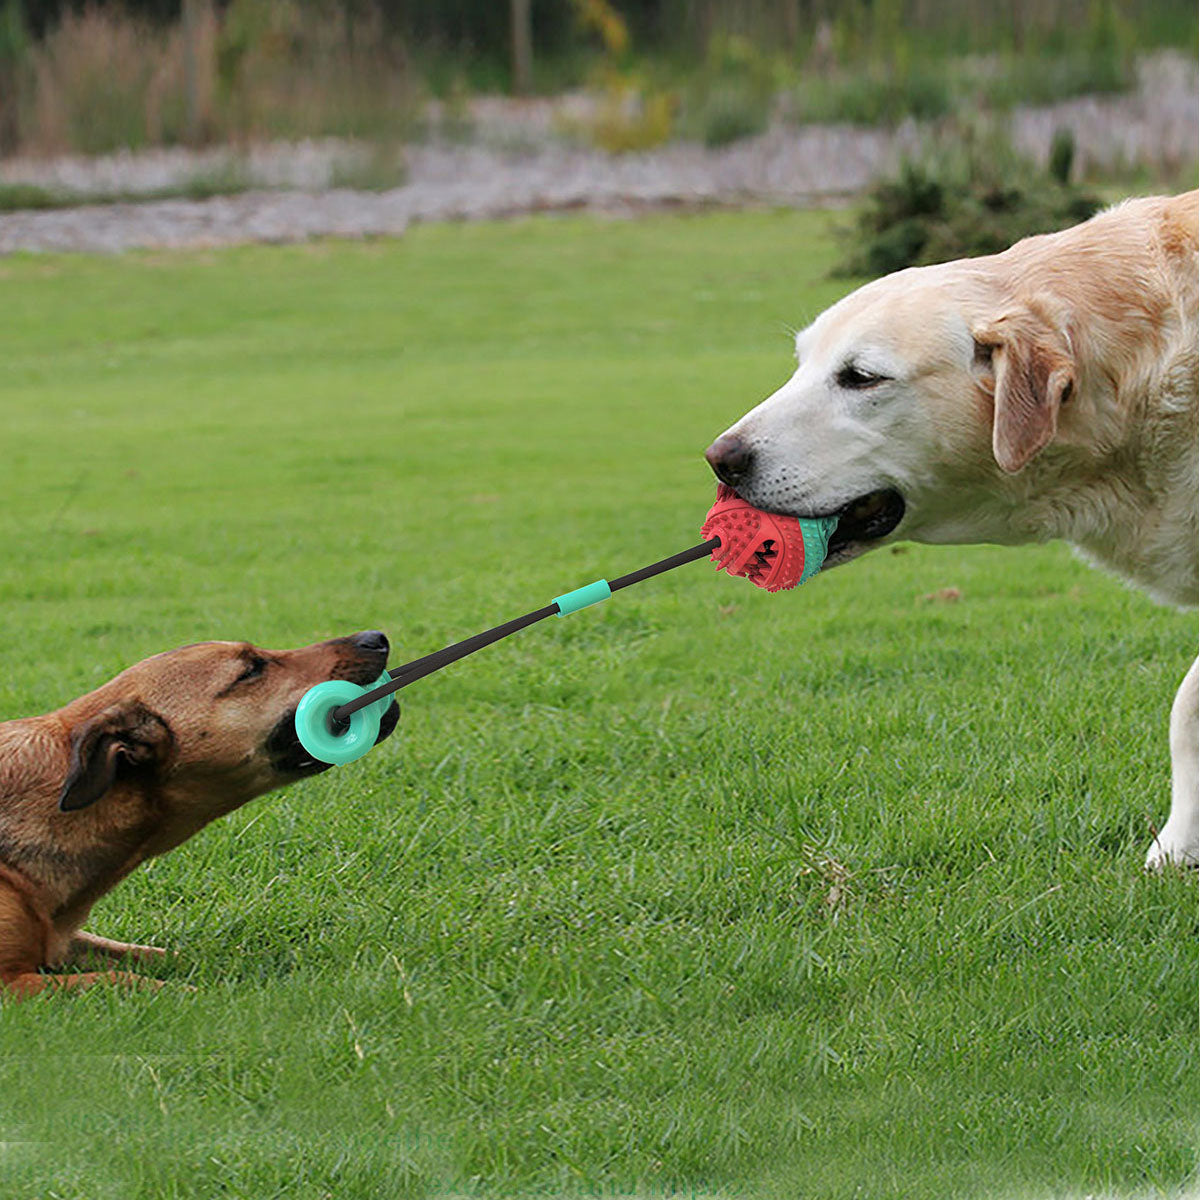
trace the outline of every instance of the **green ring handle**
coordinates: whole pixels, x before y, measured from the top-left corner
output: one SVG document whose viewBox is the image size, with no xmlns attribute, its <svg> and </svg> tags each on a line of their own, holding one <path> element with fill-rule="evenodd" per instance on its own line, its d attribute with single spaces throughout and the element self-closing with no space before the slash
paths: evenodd
<svg viewBox="0 0 1200 1200">
<path fill-rule="evenodd" d="M 314 686 L 302 698 L 296 710 L 295 727 L 298 739 L 309 754 L 320 761 L 332 764 L 344 764 L 360 758 L 372 748 L 379 734 L 381 714 L 378 710 L 380 702 L 365 707 L 350 715 L 348 726 L 342 733 L 336 733 L 331 727 L 330 717 L 334 710 L 364 694 L 367 689 L 347 680 L 332 680 Z"/>
</svg>

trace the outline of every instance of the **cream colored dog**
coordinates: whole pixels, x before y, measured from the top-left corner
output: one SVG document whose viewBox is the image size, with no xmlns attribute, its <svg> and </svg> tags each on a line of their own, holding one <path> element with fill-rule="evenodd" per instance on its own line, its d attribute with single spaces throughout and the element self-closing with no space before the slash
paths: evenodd
<svg viewBox="0 0 1200 1200">
<path fill-rule="evenodd" d="M 887 541 L 1013 544 L 1065 539 L 1092 562 L 1115 572 L 1165 603 L 1191 606 L 1198 600 L 1197 255 L 1198 192 L 1126 202 L 1062 233 L 1027 238 L 1001 254 L 902 271 L 864 286 L 819 316 L 796 340 L 798 367 L 787 383 L 718 438 L 706 454 L 717 475 L 756 506 L 800 516 L 841 514 L 826 562 L 838 566 Z M 1149 850 L 1147 865 L 1198 861 L 1198 666 L 1193 664 L 1176 695 L 1170 726 L 1173 784 L 1170 817 Z"/>
</svg>

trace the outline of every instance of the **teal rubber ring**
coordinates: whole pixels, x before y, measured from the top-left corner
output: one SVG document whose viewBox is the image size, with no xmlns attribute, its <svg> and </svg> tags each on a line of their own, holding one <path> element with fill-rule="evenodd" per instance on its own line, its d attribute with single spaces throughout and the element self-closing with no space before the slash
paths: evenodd
<svg viewBox="0 0 1200 1200">
<path fill-rule="evenodd" d="M 827 554 L 828 542 L 840 519 L 836 516 L 817 518 L 798 518 L 801 528 L 805 551 L 804 558 L 805 566 L 797 586 L 806 582 L 820 570 Z"/>
<path fill-rule="evenodd" d="M 367 689 L 346 680 L 333 680 L 313 686 L 302 698 L 297 708 L 295 722 L 297 736 L 306 751 L 320 761 L 332 764 L 348 763 L 366 754 L 374 745 L 380 729 L 380 715 L 377 711 L 378 703 L 367 706 L 350 715 L 347 729 L 339 734 L 332 731 L 330 718 L 334 710 L 364 694 Z"/>
<path fill-rule="evenodd" d="M 564 616 L 605 600 L 611 596 L 611 589 L 607 580 L 601 579 L 555 598 L 554 602 L 559 608 L 558 616 Z"/>
</svg>

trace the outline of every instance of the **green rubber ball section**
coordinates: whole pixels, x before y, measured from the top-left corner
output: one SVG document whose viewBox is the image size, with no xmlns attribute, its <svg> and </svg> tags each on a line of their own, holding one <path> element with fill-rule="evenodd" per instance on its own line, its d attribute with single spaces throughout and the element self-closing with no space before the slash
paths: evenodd
<svg viewBox="0 0 1200 1200">
<path fill-rule="evenodd" d="M 319 761 L 339 765 L 351 762 L 365 755 L 377 741 L 383 714 L 392 701 L 390 695 L 351 714 L 344 729 L 335 733 L 331 716 L 335 709 L 392 680 L 386 669 L 375 682 L 365 687 L 346 680 L 332 680 L 316 685 L 305 694 L 297 707 L 295 725 L 297 736 L 305 750 Z"/>
<path fill-rule="evenodd" d="M 823 566 L 827 553 L 828 542 L 838 524 L 839 516 L 810 518 L 797 518 L 802 534 L 805 551 L 804 567 L 797 586 L 806 582 L 818 573 Z"/>
</svg>

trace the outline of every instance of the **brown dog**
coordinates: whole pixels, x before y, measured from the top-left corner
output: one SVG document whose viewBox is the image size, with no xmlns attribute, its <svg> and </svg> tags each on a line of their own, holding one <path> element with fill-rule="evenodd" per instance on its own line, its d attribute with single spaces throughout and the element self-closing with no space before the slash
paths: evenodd
<svg viewBox="0 0 1200 1200">
<path fill-rule="evenodd" d="M 49 714 L 0 724 L 0 989 L 26 996 L 50 986 L 77 988 L 99 981 L 133 983 L 138 977 L 122 970 L 46 976 L 40 970 L 88 953 L 115 959 L 144 960 L 163 956 L 161 949 L 109 941 L 80 930 L 94 903 L 146 859 L 171 850 L 217 818 L 268 791 L 327 769 L 305 752 L 295 735 L 293 714 L 307 689 L 330 678 L 373 684 L 386 665 L 389 647 L 385 635 L 372 630 L 290 651 L 268 651 L 240 641 L 200 643 L 157 655 L 132 666 L 98 689 Z M 378 741 L 393 732 L 400 711 L 394 702 L 385 714 Z"/>
</svg>

